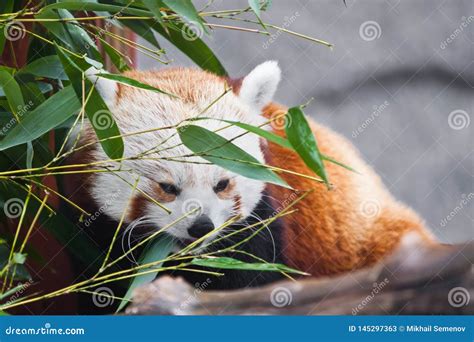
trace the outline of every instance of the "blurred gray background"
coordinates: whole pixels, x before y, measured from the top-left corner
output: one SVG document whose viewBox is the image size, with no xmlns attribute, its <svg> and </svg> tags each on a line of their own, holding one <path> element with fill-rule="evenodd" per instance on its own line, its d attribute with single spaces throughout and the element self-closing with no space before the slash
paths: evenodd
<svg viewBox="0 0 474 342">
<path fill-rule="evenodd" d="M 419 212 L 433 231 L 443 241 L 452 243 L 474 239 L 474 233 L 474 154 L 473 123 L 470 122 L 474 112 L 474 1 L 400 0 L 347 1 L 347 8 L 341 0 L 295 1 L 273 0 L 271 7 L 262 15 L 263 21 L 333 43 L 333 49 L 284 33 L 276 33 L 272 39 L 264 35 L 215 28 L 210 37 L 203 37 L 233 77 L 244 76 L 256 65 L 268 59 L 277 59 L 283 72 L 283 78 L 276 96 L 277 101 L 290 106 L 302 104 L 314 97 L 313 103 L 305 111 L 316 120 L 343 134 L 357 146 L 369 164 L 373 166 L 396 197 Z M 216 0 L 209 9 L 214 10 L 245 8 L 248 2 L 244 0 Z M 194 65 L 185 56 L 175 50 L 158 37 L 174 65 Z M 164 67 L 152 59 L 139 54 L 137 66 L 142 69 L 159 68 Z M 209 18 L 209 22 L 245 27 L 260 28 L 255 25 L 240 22 Z M 205 1 L 195 1 L 198 8 L 204 7 Z"/>
</svg>

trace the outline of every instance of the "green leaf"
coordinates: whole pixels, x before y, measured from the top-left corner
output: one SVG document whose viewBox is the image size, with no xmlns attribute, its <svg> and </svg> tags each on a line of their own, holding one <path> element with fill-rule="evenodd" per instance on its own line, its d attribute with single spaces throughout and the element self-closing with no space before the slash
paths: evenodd
<svg viewBox="0 0 474 342">
<path fill-rule="evenodd" d="M 148 11 L 129 7 L 122 12 L 139 16 L 155 16 L 156 22 L 150 21 L 124 20 L 122 24 L 128 27 L 148 41 L 153 45 L 159 48 L 159 45 L 152 33 L 151 29 L 157 32 L 166 39 L 203 69 L 214 73 L 218 75 L 227 75 L 227 72 L 213 52 L 199 37 L 188 37 L 189 25 L 185 23 L 174 23 L 173 26 L 165 26 L 161 18 L 160 5 L 161 1 L 151 1 L 146 0 L 147 6 L 151 11 Z M 192 17 L 191 13 L 192 9 L 186 4 L 176 4 L 178 1 L 170 1 L 169 7 L 179 6 L 187 9 L 187 15 Z M 47 8 L 57 8 L 63 5 L 57 4 L 47 6 Z M 199 18 L 202 24 L 202 19 Z M 101 10 L 108 10 L 104 8 Z"/>
<path fill-rule="evenodd" d="M 112 15 L 117 13 L 128 14 L 136 16 L 152 16 L 152 13 L 148 11 L 139 9 L 129 6 L 118 6 L 110 4 L 103 4 L 94 2 L 72 1 L 64 2 L 54 3 L 44 7 L 40 10 L 40 14 L 45 12 L 49 13 L 55 9 L 62 9 L 84 11 L 101 11 L 110 12 Z"/>
<path fill-rule="evenodd" d="M 58 21 L 42 21 L 41 24 L 50 32 L 66 45 L 68 49 L 72 50 L 82 55 L 84 54 L 101 62 L 102 64 L 102 58 L 94 42 L 85 30 L 75 22 L 69 20 L 74 18 L 74 16 L 68 11 L 64 9 L 59 9 L 55 10 L 51 9 L 46 10 L 46 7 L 41 10 L 41 12 L 34 17 L 40 19 L 53 19 Z M 60 21 L 62 20 L 67 20 L 69 21 Z"/>
<path fill-rule="evenodd" d="M 322 158 L 322 159 L 337 165 L 346 169 L 353 172 L 358 173 L 359 173 L 358 171 L 351 167 L 336 160 L 331 157 L 321 154 Z"/>
<path fill-rule="evenodd" d="M 200 67 L 205 70 L 207 70 L 217 75 L 226 76 L 227 72 L 213 52 L 200 38 L 196 37 L 188 38 L 186 33 L 188 29 L 186 25 L 181 23 L 177 23 L 166 30 L 158 23 L 153 23 L 151 27 L 191 59 Z"/>
<path fill-rule="evenodd" d="M 21 263 L 14 265 L 12 265 L 16 262 L 12 262 L 8 267 L 16 267 L 16 270 L 14 278 L 16 280 L 21 280 L 30 279 L 31 277 L 25 266 Z M 4 268 L 7 264 L 10 252 L 10 248 L 3 244 L 1 245 L 0 246 L 0 269 L 4 269 Z M 19 261 L 21 261 L 21 257 L 19 257 Z"/>
<path fill-rule="evenodd" d="M 168 6 L 173 11 L 193 24 L 198 26 L 204 33 L 206 30 L 203 24 L 203 20 L 199 15 L 196 9 L 190 0 L 182 0 L 178 1 L 174 0 L 162 0 L 164 4 Z"/>
<path fill-rule="evenodd" d="M 26 260 L 27 255 L 24 253 L 15 253 L 17 252 L 13 253 L 12 262 L 15 264 L 24 264 Z"/>
<path fill-rule="evenodd" d="M 288 110 L 289 122 L 291 123 L 285 126 L 286 134 L 289 141 L 295 150 L 309 168 L 312 170 L 328 184 L 328 180 L 320 152 L 318 148 L 316 140 L 303 112 L 300 107 L 293 107 Z"/>
<path fill-rule="evenodd" d="M 22 111 L 24 116 L 27 111 L 34 110 L 37 106 L 45 101 L 45 97 L 42 93 L 38 83 L 32 80 L 32 81 L 29 80 L 32 75 L 24 75 L 24 77 L 18 77 L 18 73 L 16 76 L 20 81 L 18 81 L 22 84 L 21 88 L 24 100 L 25 106 Z"/>
<path fill-rule="evenodd" d="M 58 56 L 56 55 L 52 55 L 39 58 L 19 70 L 18 74 L 31 74 L 38 77 L 43 77 L 52 79 L 56 79 L 67 80 L 67 76 L 64 71 L 63 67 Z"/>
<path fill-rule="evenodd" d="M 1 67 L 0 68 L 0 86 L 3 90 L 7 98 L 10 109 L 15 116 L 17 120 L 21 119 L 18 114 L 24 106 L 24 101 L 20 86 L 14 78 L 8 71 Z"/>
<path fill-rule="evenodd" d="M 159 49 L 161 47 L 160 46 L 148 24 L 146 22 L 138 20 L 124 20 L 123 19 L 122 24 L 130 29 L 138 35 L 145 39 L 146 40 L 151 44 Z"/>
<path fill-rule="evenodd" d="M 165 259 L 169 254 L 174 246 L 173 239 L 168 235 L 164 235 L 154 240 L 150 241 L 140 257 L 139 265 L 142 265 Z M 153 281 L 156 277 L 158 270 L 156 272 L 152 272 L 134 277 L 126 293 L 118 307 L 117 312 L 123 309 L 132 296 L 134 290 L 139 286 Z M 159 269 L 163 263 L 159 263 L 153 267 L 139 270 L 139 272 L 143 272 L 151 270 L 154 268 Z"/>
<path fill-rule="evenodd" d="M 18 291 L 22 289 L 26 289 L 29 285 L 28 281 L 27 283 L 21 283 L 16 286 L 5 292 L 0 294 L 0 300 L 3 300 L 8 297 L 13 295 Z"/>
<path fill-rule="evenodd" d="M 14 0 L 4 0 L 0 2 L 0 13 L 4 14 L 5 13 L 12 13 L 14 4 Z M 6 26 L 1 26 L 0 29 L 2 31 L 0 35 L 0 55 L 2 55 L 4 50 L 5 45 L 7 36 L 8 35 L 4 33 L 5 27 Z"/>
<path fill-rule="evenodd" d="M 290 144 L 288 140 L 270 131 L 263 129 L 259 127 L 237 121 L 210 118 L 202 117 L 197 118 L 193 118 L 188 121 L 207 120 L 216 120 L 228 123 L 241 128 L 247 131 L 258 135 L 267 140 L 275 143 L 281 146 L 286 148 L 293 149 L 292 145 Z"/>
<path fill-rule="evenodd" d="M 307 273 L 294 269 L 282 264 L 274 263 L 249 263 L 241 261 L 240 260 L 228 257 L 212 257 L 210 258 L 194 258 L 191 262 L 191 264 L 206 267 L 221 269 L 253 270 L 254 271 L 268 271 L 279 272 L 292 273 L 304 275 L 307 275 Z"/>
<path fill-rule="evenodd" d="M 33 145 L 31 141 L 27 142 L 27 149 L 26 164 L 26 168 L 29 169 L 33 167 L 34 150 Z"/>
<path fill-rule="evenodd" d="M 117 82 L 130 86 L 160 93 L 168 95 L 177 98 L 179 97 L 175 95 L 164 91 L 158 88 L 152 86 L 127 77 L 122 75 L 113 74 L 105 73 L 98 73 L 100 74 L 96 74 L 96 76 L 116 81 Z"/>
<path fill-rule="evenodd" d="M 228 123 L 239 127 L 250 132 L 260 136 L 268 141 L 275 143 L 281 146 L 289 149 L 294 151 L 293 147 L 288 140 L 270 131 L 263 129 L 259 127 L 247 124 L 241 122 L 228 120 L 218 119 L 206 117 L 199 117 L 195 118 L 189 119 L 189 121 L 209 120 L 216 120 Z M 344 164 L 328 156 L 321 154 L 322 159 L 357 173 L 357 171 L 351 167 Z"/>
<path fill-rule="evenodd" d="M 85 106 L 85 110 L 91 124 L 94 129 L 96 134 L 99 139 L 104 152 L 112 159 L 118 159 L 122 157 L 124 151 L 124 147 L 120 132 L 111 112 L 97 90 L 93 89 Z M 88 67 L 82 62 L 82 70 L 75 61 L 64 53 L 58 47 L 57 52 L 66 73 L 70 79 L 78 100 L 82 98 L 82 84 L 83 74 Z M 91 82 L 85 79 L 86 85 L 86 94 L 88 94 L 92 86 Z M 113 139 L 103 140 L 111 137 L 117 137 Z M 80 64 L 81 61 L 75 60 Z"/>
<path fill-rule="evenodd" d="M 141 0 L 141 1 L 153 14 L 158 23 L 164 27 L 166 28 L 165 24 L 162 17 L 161 8 L 165 7 L 165 5 L 163 1 L 151 0 Z"/>
<path fill-rule="evenodd" d="M 108 43 L 104 40 L 101 40 L 101 43 L 104 49 L 104 50 L 110 58 L 112 62 L 120 72 L 126 71 L 131 69 L 128 65 L 127 61 L 123 58 L 121 54 L 117 52 L 115 48 L 114 48 Z"/>
<path fill-rule="evenodd" d="M 249 5 L 256 16 L 261 26 L 265 29 L 267 28 L 261 19 L 261 1 L 259 0 L 248 0 Z"/>
<path fill-rule="evenodd" d="M 254 179 L 279 185 L 285 187 L 289 187 L 288 184 L 272 171 L 263 165 L 256 159 L 240 148 L 219 135 L 202 127 L 193 125 L 188 125 L 182 127 L 178 130 L 181 140 L 185 146 L 197 155 L 219 166 L 248 178 Z"/>
<path fill-rule="evenodd" d="M 49 98 L 35 109 L 23 117 L 21 123 L 12 128 L 6 137 L 0 141 L 0 151 L 4 150 L 11 147 L 31 141 L 41 136 L 62 123 L 80 110 L 81 106 L 72 87 L 68 86 Z"/>
<path fill-rule="evenodd" d="M 260 6 L 261 11 L 265 11 L 271 6 L 272 0 L 262 0 Z"/>
</svg>

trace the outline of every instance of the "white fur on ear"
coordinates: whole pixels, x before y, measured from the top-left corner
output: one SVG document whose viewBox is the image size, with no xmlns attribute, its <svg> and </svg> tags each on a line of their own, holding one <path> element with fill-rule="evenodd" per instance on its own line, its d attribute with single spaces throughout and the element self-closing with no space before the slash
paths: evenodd
<svg viewBox="0 0 474 342">
<path fill-rule="evenodd" d="M 94 84 L 97 90 L 105 102 L 108 104 L 114 103 L 115 101 L 118 88 L 117 82 L 104 78 L 96 76 L 96 74 L 101 73 L 108 73 L 104 70 L 100 70 L 93 67 L 91 67 L 85 71 L 86 77 Z"/>
<path fill-rule="evenodd" d="M 281 78 L 281 71 L 278 65 L 277 61 L 266 61 L 253 69 L 243 80 L 239 95 L 240 98 L 251 107 L 256 109 L 259 111 L 272 100 L 277 88 L 279 82 Z"/>
</svg>

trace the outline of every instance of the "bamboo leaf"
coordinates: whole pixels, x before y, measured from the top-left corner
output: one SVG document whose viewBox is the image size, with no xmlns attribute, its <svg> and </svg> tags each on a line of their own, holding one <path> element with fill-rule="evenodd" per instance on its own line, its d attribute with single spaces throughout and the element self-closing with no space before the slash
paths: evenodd
<svg viewBox="0 0 474 342">
<path fill-rule="evenodd" d="M 253 270 L 254 271 L 266 271 L 281 272 L 298 274 L 303 275 L 307 275 L 307 273 L 291 268 L 283 264 L 273 263 L 249 263 L 241 261 L 240 260 L 228 257 L 213 257 L 211 258 L 194 258 L 191 262 L 191 264 L 199 266 L 221 269 Z"/>
<path fill-rule="evenodd" d="M 68 86 L 49 98 L 35 109 L 22 118 L 21 123 L 12 128 L 6 137 L 0 141 L 0 151 L 4 150 L 11 147 L 31 141 L 41 136 L 65 121 L 80 110 L 81 105 L 76 96 L 72 87 Z"/>
<path fill-rule="evenodd" d="M 263 28 L 266 29 L 266 27 L 261 18 L 261 1 L 259 0 L 248 0 L 249 5 L 256 16 L 258 21 Z"/>
<path fill-rule="evenodd" d="M 23 264 L 25 263 L 27 254 L 23 253 L 13 253 L 12 262 L 15 264 Z"/>
<path fill-rule="evenodd" d="M 199 37 L 199 34 L 192 37 L 189 36 L 189 27 L 182 23 L 177 23 L 166 30 L 158 23 L 154 23 L 151 27 L 162 36 L 166 39 L 203 69 L 219 75 L 225 76 L 227 73 L 225 69 L 213 52 Z"/>
<path fill-rule="evenodd" d="M 0 2 L 0 13 L 10 13 L 13 11 L 14 1 L 15 0 L 4 0 Z M 5 34 L 5 26 L 0 27 L 0 29 L 4 32 L 1 32 L 0 37 L 0 55 L 2 55 L 4 50 L 5 45 L 7 38 L 7 34 Z"/>
<path fill-rule="evenodd" d="M 3 90 L 6 96 L 10 109 L 14 115 L 17 120 L 19 120 L 19 112 L 24 106 L 24 101 L 22 93 L 19 85 L 12 75 L 8 71 L 2 67 L 0 67 L 0 86 Z"/>
<path fill-rule="evenodd" d="M 130 68 L 127 62 L 120 53 L 117 52 L 117 50 L 104 40 L 101 40 L 101 42 L 105 52 L 106 52 L 112 62 L 120 72 L 124 72 L 125 71 L 130 70 Z"/>
<path fill-rule="evenodd" d="M 9 290 L 5 292 L 0 294 L 0 301 L 3 300 L 8 297 L 13 295 L 18 291 L 28 286 L 28 283 L 21 283 L 17 285 Z"/>
<path fill-rule="evenodd" d="M 270 131 L 261 128 L 256 126 L 251 125 L 236 121 L 227 120 L 210 118 L 206 117 L 200 117 L 196 118 L 190 119 L 190 121 L 206 120 L 216 120 L 228 123 L 234 125 L 257 135 L 269 141 L 294 151 L 293 147 L 288 140 Z M 321 154 L 322 159 L 335 164 L 342 167 L 354 172 L 358 173 L 355 169 L 336 160 L 328 156 Z"/>
<path fill-rule="evenodd" d="M 25 74 L 30 74 L 39 77 L 43 77 L 52 79 L 56 79 L 67 80 L 67 76 L 64 71 L 64 69 L 57 55 L 51 55 L 49 56 L 41 57 L 19 70 L 18 75 Z"/>
<path fill-rule="evenodd" d="M 205 117 L 198 117 L 189 120 L 189 121 L 210 120 L 216 120 L 228 123 L 235 126 L 239 127 L 247 131 L 255 134 L 267 140 L 275 143 L 281 146 L 286 148 L 293 149 L 292 145 L 290 144 L 288 140 L 270 131 L 263 129 L 259 127 L 237 121 L 228 120 L 222 119 L 217 119 Z"/>
<path fill-rule="evenodd" d="M 55 19 L 59 21 L 42 21 L 41 24 L 50 32 L 70 49 L 80 54 L 86 54 L 90 57 L 101 62 L 102 64 L 102 58 L 94 42 L 90 37 L 87 32 L 74 21 L 61 22 L 60 20 L 67 19 L 74 19 L 74 16 L 70 12 L 65 9 L 59 9 L 55 10 L 51 9 L 45 10 L 46 6 L 40 13 L 35 16 L 35 18 L 42 19 Z"/>
<path fill-rule="evenodd" d="M 117 159 L 122 157 L 124 150 L 123 140 L 120 136 L 120 132 L 112 114 L 96 89 L 93 89 L 88 100 L 85 105 L 85 111 L 97 136 L 101 140 L 101 145 L 106 154 L 113 159 Z M 83 74 L 87 66 L 83 64 L 82 69 L 68 56 L 59 49 L 56 49 L 65 71 L 71 81 L 78 100 L 82 97 L 82 82 Z M 86 80 L 86 94 L 89 94 L 89 90 L 93 86 L 90 81 Z M 112 139 L 104 140 L 111 137 L 117 137 Z"/>
<path fill-rule="evenodd" d="M 4 244 L 3 244 L 1 245 L 0 246 L 0 269 L 4 269 L 6 267 L 11 267 L 15 264 L 16 270 L 14 278 L 16 280 L 21 280 L 30 279 L 31 277 L 28 271 L 25 266 L 24 264 L 23 266 L 24 261 L 22 256 L 17 256 L 17 260 L 15 261 L 22 261 L 23 259 L 23 263 L 21 262 L 17 263 L 13 260 L 12 259 L 11 263 L 7 266 L 10 250 L 11 249 Z M 18 254 L 20 253 L 16 253 L 14 254 Z"/>
<path fill-rule="evenodd" d="M 27 149 L 26 158 L 26 167 L 27 169 L 31 169 L 33 166 L 34 151 L 33 144 L 30 140 L 28 143 L 27 141 L 27 146 L 26 151 Z"/>
<path fill-rule="evenodd" d="M 219 135 L 202 127 L 193 125 L 188 125 L 180 128 L 179 131 L 180 138 L 184 145 L 197 155 L 215 164 L 245 177 L 275 184 L 285 187 L 289 187 L 287 183 L 283 181 L 280 177 L 268 168 L 263 165 L 256 159 L 240 148 Z"/>
<path fill-rule="evenodd" d="M 201 31 L 206 32 L 206 30 L 203 24 L 203 20 L 199 15 L 196 9 L 190 0 L 182 0 L 178 1 L 172 0 L 162 0 L 165 5 L 167 5 L 170 9 L 193 24 L 198 26 Z"/>
<path fill-rule="evenodd" d="M 164 235 L 159 238 L 151 241 L 150 241 L 145 249 L 142 254 L 139 261 L 139 265 L 142 265 L 165 259 L 171 251 L 174 245 L 173 240 L 169 235 Z M 129 301 L 132 296 L 134 290 L 139 286 L 153 281 L 158 273 L 158 270 L 155 272 L 150 272 L 150 273 L 134 277 L 126 293 L 118 307 L 117 312 L 123 309 Z M 154 268 L 159 269 L 162 264 L 160 263 L 152 268 L 144 269 L 140 269 L 139 272 L 144 272 L 150 270 Z"/>
<path fill-rule="evenodd" d="M 166 5 L 160 0 L 141 0 L 141 1 L 153 14 L 158 23 L 167 29 L 163 20 L 161 10 Z"/>
<path fill-rule="evenodd" d="M 308 167 L 312 170 L 328 184 L 328 180 L 322 159 L 323 159 L 317 145 L 317 143 L 312 131 L 300 107 L 293 107 L 288 110 L 289 121 L 290 123 L 285 128 L 287 137 L 292 146 Z"/>
<path fill-rule="evenodd" d="M 116 81 L 117 82 L 130 86 L 160 93 L 168 95 L 176 98 L 179 97 L 175 95 L 164 91 L 160 89 L 133 79 L 122 75 L 111 74 L 107 73 L 98 73 L 100 74 L 96 74 L 96 76 Z"/>
<path fill-rule="evenodd" d="M 46 6 L 41 9 L 40 14 L 45 15 L 42 13 L 50 13 L 56 9 L 61 9 L 83 11 L 103 11 L 108 12 L 114 14 L 120 13 L 124 14 L 128 14 L 136 16 L 152 16 L 152 13 L 150 11 L 138 9 L 130 6 L 120 6 L 109 4 L 104 4 L 95 2 L 73 1 L 61 1 L 63 2 L 54 3 Z"/>
<path fill-rule="evenodd" d="M 142 21 L 138 20 L 125 20 L 121 23 L 127 27 L 140 36 L 146 40 L 151 44 L 159 49 L 161 47 L 160 46 L 148 24 Z"/>
</svg>

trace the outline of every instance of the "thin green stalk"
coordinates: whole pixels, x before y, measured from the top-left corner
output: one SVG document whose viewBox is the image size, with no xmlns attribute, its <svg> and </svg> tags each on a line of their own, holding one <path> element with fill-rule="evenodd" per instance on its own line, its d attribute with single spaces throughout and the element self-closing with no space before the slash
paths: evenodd
<svg viewBox="0 0 474 342">
<path fill-rule="evenodd" d="M 26 215 L 26 211 L 31 195 L 32 187 L 28 185 L 28 193 L 24 203 L 22 207 L 22 211 L 20 217 L 15 233 L 14 238 L 7 261 L 7 265 L 11 265 L 12 259 L 16 245 L 16 243 L 18 239 L 22 224 Z M 3 293 L 7 284 L 9 273 L 9 268 L 7 268 L 2 287 L 2 291 Z M 13 273 L 12 282 L 13 280 L 14 275 Z"/>
<path fill-rule="evenodd" d="M 116 239 L 125 219 L 125 217 L 133 199 L 134 193 L 138 185 L 139 180 L 139 176 L 135 182 L 130 196 L 127 205 L 124 209 L 122 214 L 118 225 L 116 229 L 111 242 L 108 250 L 101 266 L 97 274 L 99 274 L 104 270 L 104 266 L 106 265 L 112 251 Z"/>
<path fill-rule="evenodd" d="M 190 215 L 191 215 L 199 209 L 200 208 L 196 208 L 183 215 L 177 219 L 166 225 L 165 226 L 141 241 L 135 245 L 122 255 L 116 259 L 114 261 L 103 267 L 103 271 L 104 270 L 112 266 L 124 258 L 135 250 L 149 241 L 153 239 L 166 230 Z"/>
</svg>

